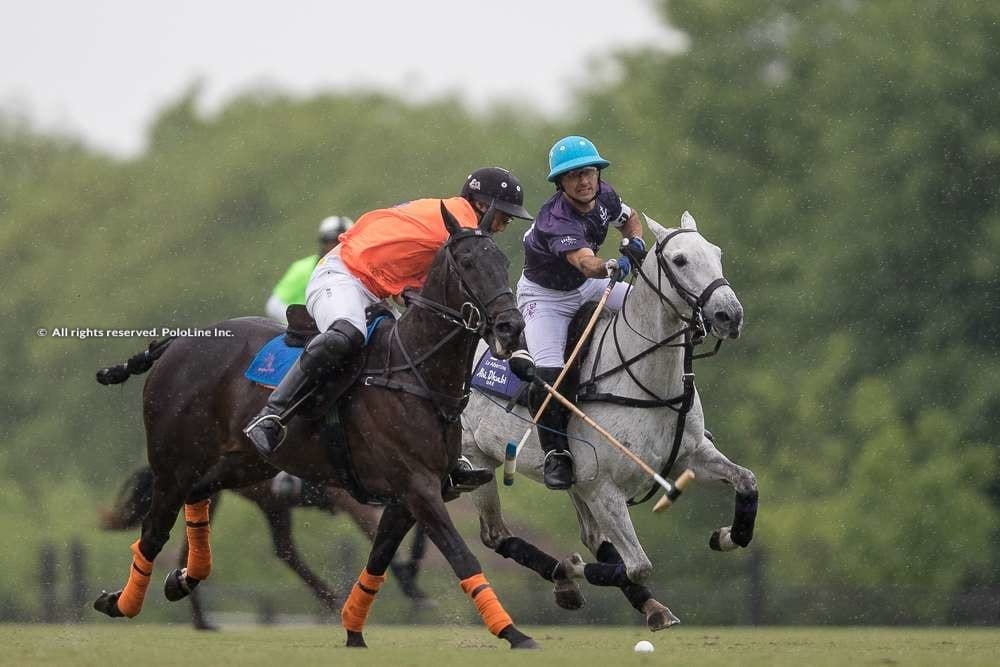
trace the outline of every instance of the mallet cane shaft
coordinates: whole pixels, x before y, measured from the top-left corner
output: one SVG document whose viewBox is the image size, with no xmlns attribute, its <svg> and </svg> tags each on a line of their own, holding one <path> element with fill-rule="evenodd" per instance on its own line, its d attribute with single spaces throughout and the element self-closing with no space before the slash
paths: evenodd
<svg viewBox="0 0 1000 667">
<path fill-rule="evenodd" d="M 536 378 L 536 381 L 544 387 L 551 397 L 555 398 L 578 417 L 601 434 L 613 445 L 634 462 L 644 471 L 652 477 L 654 481 L 664 489 L 665 494 L 654 506 L 653 511 L 657 512 L 669 507 L 672 502 L 677 499 L 685 487 L 695 476 L 693 470 L 687 469 L 673 483 L 663 477 L 620 442 L 612 435 L 550 385 Z"/>
<path fill-rule="evenodd" d="M 527 441 L 533 428 L 538 422 L 548 405 L 552 395 L 550 394 L 544 401 L 534 416 L 531 423 L 516 445 L 510 440 L 506 445 L 503 479 L 504 485 L 509 486 L 513 485 L 516 468 L 516 458 Z M 593 314 L 553 386 L 557 390 L 563 379 L 574 363 L 579 353 L 593 329 L 615 285 L 615 281 L 609 279 L 608 286 L 604 291 Z"/>
</svg>

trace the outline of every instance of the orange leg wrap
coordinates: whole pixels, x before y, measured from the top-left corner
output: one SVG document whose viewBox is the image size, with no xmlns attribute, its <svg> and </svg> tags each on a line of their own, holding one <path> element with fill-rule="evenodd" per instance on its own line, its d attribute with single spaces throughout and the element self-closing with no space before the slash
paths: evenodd
<svg viewBox="0 0 1000 667">
<path fill-rule="evenodd" d="M 463 590 L 471 598 L 489 631 L 496 636 L 506 628 L 514 623 L 503 607 L 488 581 L 481 572 L 459 582 Z"/>
<path fill-rule="evenodd" d="M 342 625 L 347 631 L 362 632 L 365 623 L 376 594 L 386 579 L 385 575 L 378 576 L 370 574 L 365 568 L 359 577 L 342 609 Z"/>
<path fill-rule="evenodd" d="M 186 526 L 186 535 L 188 543 L 188 553 L 186 569 L 186 575 L 191 578 L 199 580 L 205 580 L 210 575 L 212 564 L 212 558 L 210 542 L 209 508 L 210 500 L 208 499 L 194 504 L 186 504 L 184 510 Z"/>
<path fill-rule="evenodd" d="M 132 618 L 140 613 L 153 569 L 153 563 L 145 558 L 139 549 L 139 539 L 131 545 L 133 558 L 128 581 L 117 601 L 118 609 L 127 617 Z"/>
</svg>

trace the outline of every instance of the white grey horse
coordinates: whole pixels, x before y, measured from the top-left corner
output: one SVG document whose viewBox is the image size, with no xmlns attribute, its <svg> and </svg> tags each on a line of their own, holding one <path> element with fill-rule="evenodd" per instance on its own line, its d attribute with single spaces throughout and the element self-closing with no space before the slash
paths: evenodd
<svg viewBox="0 0 1000 667">
<path fill-rule="evenodd" d="M 716 480 L 733 485 L 737 495 L 733 524 L 716 530 L 709 541 L 712 549 L 726 551 L 747 546 L 752 538 L 757 505 L 757 484 L 753 472 L 730 461 L 720 452 L 706 432 L 701 400 L 690 377 L 689 405 L 671 470 L 662 470 L 671 457 L 679 415 L 676 399 L 684 395 L 684 340 L 706 331 L 720 340 L 739 337 L 743 323 L 743 307 L 722 273 L 721 250 L 698 233 L 694 218 L 685 211 L 679 229 L 668 230 L 647 217 L 647 224 L 658 239 L 618 316 L 607 315 L 595 326 L 591 347 L 581 366 L 582 379 L 598 378 L 589 389 L 604 400 L 582 403 L 583 410 L 662 475 L 677 475 L 687 467 L 694 471 L 699 482 Z M 504 521 L 495 479 L 472 493 L 480 518 L 482 543 L 556 583 L 556 602 L 565 608 L 577 608 L 584 602 L 573 579 L 583 577 L 591 584 L 619 586 L 633 607 L 645 615 L 648 627 L 655 632 L 679 621 L 643 584 L 649 579 L 653 566 L 641 546 L 630 518 L 628 500 L 645 496 L 653 484 L 649 476 L 580 419 L 574 418 L 568 427 L 577 483 L 568 491 L 576 510 L 583 542 L 598 561 L 584 565 L 575 556 L 560 562 L 511 533 Z M 502 464 L 508 441 L 519 437 L 527 425 L 483 395 L 474 393 L 463 415 L 463 453 L 475 464 L 495 468 Z M 518 456 L 517 472 L 541 483 L 543 454 L 534 433 Z M 515 412 L 523 418 L 529 417 L 521 407 Z"/>
</svg>

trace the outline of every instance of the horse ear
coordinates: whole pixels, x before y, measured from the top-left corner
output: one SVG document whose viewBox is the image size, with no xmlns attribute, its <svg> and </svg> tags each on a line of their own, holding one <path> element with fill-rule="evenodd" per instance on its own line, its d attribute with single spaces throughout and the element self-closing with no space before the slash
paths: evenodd
<svg viewBox="0 0 1000 667">
<path fill-rule="evenodd" d="M 686 210 L 681 217 L 681 229 L 689 229 L 697 231 L 696 221 L 691 214 Z"/>
<path fill-rule="evenodd" d="M 446 207 L 443 200 L 440 203 L 441 214 L 444 224 L 450 235 L 456 234 L 461 228 L 461 226 L 457 220 Z"/>
<path fill-rule="evenodd" d="M 643 214 L 647 228 L 649 228 L 655 235 L 658 241 L 662 240 L 670 231 L 663 227 L 657 222 L 644 213 Z"/>
</svg>

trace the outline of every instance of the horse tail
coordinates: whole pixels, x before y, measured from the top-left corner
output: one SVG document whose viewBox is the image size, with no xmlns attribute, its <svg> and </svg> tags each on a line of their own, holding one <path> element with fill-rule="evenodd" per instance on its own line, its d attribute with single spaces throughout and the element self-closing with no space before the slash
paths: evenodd
<svg viewBox="0 0 1000 667">
<path fill-rule="evenodd" d="M 162 340 L 153 340 L 146 350 L 133 356 L 126 361 L 119 365 L 102 369 L 97 372 L 96 379 L 100 384 L 107 385 L 123 383 L 133 375 L 139 375 L 149 370 L 157 359 L 161 356 L 174 337 L 169 337 Z"/>
<path fill-rule="evenodd" d="M 153 474 L 150 468 L 144 466 L 135 471 L 126 481 L 121 488 L 112 509 L 101 512 L 100 527 L 105 530 L 125 530 L 139 525 L 151 509 L 152 499 Z"/>
</svg>

